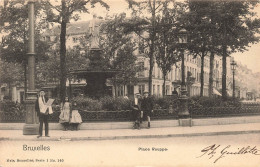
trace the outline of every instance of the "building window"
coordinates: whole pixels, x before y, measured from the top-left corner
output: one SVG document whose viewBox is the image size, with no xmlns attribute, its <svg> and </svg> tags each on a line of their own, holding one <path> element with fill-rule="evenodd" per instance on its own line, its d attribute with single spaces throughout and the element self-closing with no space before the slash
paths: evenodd
<svg viewBox="0 0 260 167">
<path fill-rule="evenodd" d="M 138 76 L 140 77 L 144 77 L 144 62 L 138 62 L 138 66 L 140 67 L 140 72 L 138 72 Z"/>
<path fill-rule="evenodd" d="M 78 39 L 77 37 L 73 37 L 73 42 L 76 43 L 77 43 Z"/>
<path fill-rule="evenodd" d="M 166 85 L 166 95 L 169 95 L 170 93 L 170 86 L 168 85 Z"/>
<path fill-rule="evenodd" d="M 165 78 L 166 78 L 167 81 L 169 78 L 169 74 L 170 73 L 166 74 Z"/>
<path fill-rule="evenodd" d="M 145 89 L 145 85 L 139 85 L 139 92 L 142 96 Z"/>
</svg>

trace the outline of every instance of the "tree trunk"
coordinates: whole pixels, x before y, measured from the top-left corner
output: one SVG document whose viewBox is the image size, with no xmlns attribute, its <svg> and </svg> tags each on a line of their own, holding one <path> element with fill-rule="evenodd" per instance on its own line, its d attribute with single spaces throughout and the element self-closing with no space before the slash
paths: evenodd
<svg viewBox="0 0 260 167">
<path fill-rule="evenodd" d="M 202 53 L 201 60 L 201 74 L 200 79 L 201 83 L 200 92 L 200 97 L 204 96 L 203 95 L 204 83 L 204 57 L 205 57 L 204 53 Z"/>
<path fill-rule="evenodd" d="M 164 79 L 163 84 L 163 90 L 162 94 L 163 92 L 163 98 L 165 96 L 166 92 L 166 78 L 167 73 L 165 74 L 164 72 L 163 74 L 163 81 Z"/>
<path fill-rule="evenodd" d="M 60 100 L 63 101 L 65 100 L 66 92 L 66 58 L 66 27 L 67 21 L 66 17 L 68 17 L 69 16 L 65 16 L 66 7 L 65 0 L 62 0 L 62 20 L 61 25 L 60 42 L 60 75 L 61 73 L 60 80 Z"/>
<path fill-rule="evenodd" d="M 214 63 L 214 53 L 212 50 L 210 57 L 210 65 L 209 80 L 209 92 L 208 90 L 209 94 L 209 97 L 212 97 L 213 93 L 213 77 Z"/>
<path fill-rule="evenodd" d="M 182 80 L 181 84 L 182 86 L 186 84 L 185 81 L 185 67 L 184 60 L 185 62 L 184 57 L 184 52 L 182 49 L 181 54 L 181 60 L 182 58 L 181 62 L 182 60 L 181 65 L 181 70 Z"/>
<path fill-rule="evenodd" d="M 226 101 L 225 100 L 227 99 L 226 84 L 226 71 L 227 73 L 226 65 L 226 59 L 227 55 L 226 54 L 227 46 L 225 45 L 223 45 L 223 49 L 222 68 L 223 72 L 222 70 L 222 100 Z"/>
<path fill-rule="evenodd" d="M 222 47 L 222 99 L 224 102 L 227 98 L 227 46 L 226 41 L 227 31 L 226 24 L 227 24 L 225 20 L 224 22 L 224 28 L 223 39 L 224 41 Z"/>
<path fill-rule="evenodd" d="M 151 51 L 150 56 L 150 61 L 149 76 L 148 87 L 149 91 L 148 89 L 149 93 L 150 94 L 151 94 L 152 86 L 152 76 L 153 78 L 152 74 L 154 66 L 154 60 L 153 53 L 153 49 L 150 49 L 150 53 Z M 153 44 L 152 45 L 153 47 Z"/>
<path fill-rule="evenodd" d="M 153 0 L 153 5 L 151 6 L 153 6 L 151 10 L 152 12 L 152 31 L 150 33 L 151 40 L 150 53 L 150 57 L 149 55 L 150 61 L 149 77 L 148 85 L 149 93 L 151 96 L 152 86 L 152 76 L 153 78 L 152 74 L 154 65 L 154 48 L 155 32 L 155 0 Z"/>
</svg>

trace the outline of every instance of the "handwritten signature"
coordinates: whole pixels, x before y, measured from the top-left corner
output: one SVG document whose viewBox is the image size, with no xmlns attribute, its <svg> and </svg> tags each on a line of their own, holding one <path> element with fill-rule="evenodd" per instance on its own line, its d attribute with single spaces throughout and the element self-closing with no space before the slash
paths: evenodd
<svg viewBox="0 0 260 167">
<path fill-rule="evenodd" d="M 260 155 L 260 150 L 258 150 L 256 146 L 252 147 L 253 146 L 248 146 L 240 148 L 235 148 L 232 149 L 231 145 L 226 145 L 228 146 L 223 147 L 223 149 L 221 149 L 221 145 L 213 144 L 201 150 L 202 153 L 204 153 L 196 158 L 199 158 L 205 156 L 209 156 L 209 159 L 215 159 L 214 162 L 215 163 L 221 159 L 222 158 L 226 157 L 228 155 L 240 155 L 249 154 L 256 155 Z M 236 149 L 236 151 L 232 151 L 230 150 L 235 150 Z M 220 156 L 219 154 L 220 152 Z"/>
</svg>

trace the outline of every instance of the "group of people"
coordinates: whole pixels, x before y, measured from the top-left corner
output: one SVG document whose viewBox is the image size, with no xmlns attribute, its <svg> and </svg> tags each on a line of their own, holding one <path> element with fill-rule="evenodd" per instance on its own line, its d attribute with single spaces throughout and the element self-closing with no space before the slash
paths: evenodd
<svg viewBox="0 0 260 167">
<path fill-rule="evenodd" d="M 65 102 L 62 102 L 60 106 L 61 106 L 61 112 L 59 118 L 59 124 L 60 122 L 63 126 L 65 131 L 67 131 L 71 124 L 71 128 L 69 128 L 73 131 L 74 130 L 78 130 L 78 126 L 81 122 L 82 124 L 82 119 L 78 111 L 77 103 L 75 101 L 71 103 L 70 104 L 69 99 L 67 96 L 65 99 Z"/>
<path fill-rule="evenodd" d="M 151 120 L 150 118 L 153 111 L 153 104 L 152 100 L 149 96 L 149 92 L 144 92 L 144 96 L 142 98 L 139 93 L 135 94 L 135 96 L 132 107 L 135 121 L 134 120 L 134 124 L 133 128 L 136 129 L 140 129 L 140 124 L 141 124 L 143 120 L 147 119 L 148 123 L 147 128 L 150 128 L 151 124 Z M 59 116 L 59 121 L 63 126 L 65 131 L 70 129 L 73 130 L 78 130 L 78 125 L 83 122 L 78 110 L 77 104 L 74 100 L 71 104 L 68 97 L 66 97 L 64 102 L 61 103 L 60 108 L 61 112 Z M 46 101 L 47 103 L 48 99 L 46 96 L 45 98 L 45 94 L 44 90 L 41 90 L 37 99 L 35 107 L 35 110 L 39 118 L 40 125 L 39 128 L 39 134 L 38 138 L 43 136 L 42 135 L 43 127 L 43 122 L 45 125 L 45 136 L 49 138 L 49 130 L 48 121 L 49 115 L 53 113 L 52 108 L 51 106 L 47 106 Z"/>
<path fill-rule="evenodd" d="M 70 103 L 68 97 L 66 97 L 64 102 L 61 103 L 61 112 L 59 118 L 59 122 L 63 125 L 64 129 L 64 130 L 68 130 L 71 125 L 71 130 L 78 130 L 78 126 L 82 121 L 82 119 L 78 111 L 77 103 L 75 102 Z M 45 95 L 45 94 L 44 90 L 41 90 L 37 99 L 35 107 L 35 110 L 39 119 L 40 124 L 39 129 L 39 135 L 36 137 L 42 137 L 43 125 L 44 122 L 45 126 L 45 135 L 46 137 L 50 137 L 49 134 L 49 130 L 48 121 L 49 115 L 53 113 L 52 111 L 52 107 L 51 106 L 47 106 L 46 101 L 47 103 L 48 99 Z"/>
<path fill-rule="evenodd" d="M 143 97 L 141 97 L 140 93 L 135 94 L 134 102 L 133 103 L 132 108 L 134 116 L 134 124 L 133 128 L 136 129 L 141 129 L 140 126 L 142 122 L 143 121 L 147 119 L 148 122 L 147 127 L 149 129 L 151 125 L 151 121 L 150 116 L 151 118 L 151 114 L 153 111 L 153 102 L 151 98 L 150 99 L 149 94 L 148 92 L 144 92 L 143 95 Z"/>
</svg>

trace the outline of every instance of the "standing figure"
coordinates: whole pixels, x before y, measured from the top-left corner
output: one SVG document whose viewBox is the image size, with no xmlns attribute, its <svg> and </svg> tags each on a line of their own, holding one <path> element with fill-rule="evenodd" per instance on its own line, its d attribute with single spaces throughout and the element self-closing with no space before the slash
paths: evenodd
<svg viewBox="0 0 260 167">
<path fill-rule="evenodd" d="M 177 97 L 178 97 L 178 93 L 175 87 L 173 92 L 172 90 L 172 95 L 176 96 Z"/>
<path fill-rule="evenodd" d="M 61 123 L 63 126 L 65 131 L 67 131 L 69 127 L 70 115 L 72 109 L 71 102 L 70 104 L 69 100 L 67 96 L 65 99 L 65 102 L 62 102 L 61 105 L 61 112 L 59 118 L 60 118 L 59 123 Z"/>
<path fill-rule="evenodd" d="M 78 126 L 81 122 L 82 124 L 82 119 L 78 111 L 77 103 L 74 101 L 72 104 L 72 110 L 70 122 L 71 126 L 71 130 L 78 130 Z"/>
<path fill-rule="evenodd" d="M 133 116 L 135 121 L 134 124 L 133 129 L 140 129 L 141 113 L 140 99 L 140 95 L 141 94 L 137 93 L 135 95 L 133 104 L 131 108 L 132 108 Z"/>
<path fill-rule="evenodd" d="M 97 23 L 97 19 L 95 14 L 94 13 L 93 18 L 90 22 L 89 25 L 89 30 L 91 37 L 90 41 L 91 43 L 90 48 L 93 49 L 99 49 L 99 28 L 100 30 L 99 26 L 101 26 Z"/>
<path fill-rule="evenodd" d="M 45 97 L 45 93 L 44 90 L 41 90 L 39 93 L 39 95 L 37 99 L 35 107 L 35 111 L 36 111 L 39 118 L 40 123 L 39 130 L 39 136 L 36 137 L 39 137 L 37 138 L 42 137 L 43 123 L 45 124 L 45 135 L 46 137 L 50 137 L 49 135 L 49 131 L 48 122 L 49 114 L 51 114 L 53 113 L 52 108 L 51 106 L 47 106 L 46 103 L 46 102 L 48 99 L 49 98 Z"/>
<path fill-rule="evenodd" d="M 153 111 L 153 103 L 151 98 L 147 96 L 150 94 L 148 92 L 144 92 L 144 96 L 141 102 L 141 109 L 143 112 L 143 118 L 146 118 L 147 116 L 148 126 L 147 128 L 149 129 L 150 127 L 150 120 L 151 114 Z"/>
</svg>

